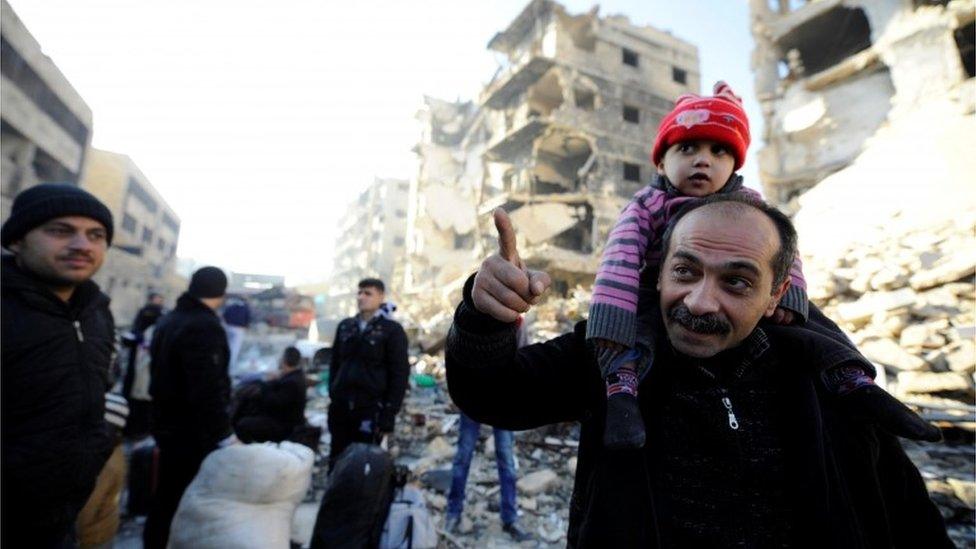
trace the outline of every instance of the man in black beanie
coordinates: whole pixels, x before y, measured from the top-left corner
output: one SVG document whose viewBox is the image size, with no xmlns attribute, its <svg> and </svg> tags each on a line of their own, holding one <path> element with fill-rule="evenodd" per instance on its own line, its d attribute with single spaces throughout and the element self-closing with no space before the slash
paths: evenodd
<svg viewBox="0 0 976 549">
<path fill-rule="evenodd" d="M 72 525 L 95 485 L 96 478 L 113 448 L 104 417 L 110 367 L 115 355 L 114 321 L 108 307 L 109 300 L 90 279 L 102 265 L 114 231 L 111 211 L 90 193 L 70 184 L 40 184 L 21 192 L 13 202 L 11 214 L 0 230 L 0 244 L 11 253 L 0 260 L 2 295 L 2 420 L 2 546 L 57 547 L 73 543 Z"/>
<path fill-rule="evenodd" d="M 171 522 L 183 493 L 196 474 L 204 458 L 215 449 L 236 442 L 229 417 L 230 385 L 228 370 L 229 352 L 225 332 L 216 313 L 223 302 L 227 285 L 226 275 L 217 267 L 203 267 L 192 275 L 188 290 L 178 298 L 176 308 L 157 322 L 150 349 L 151 361 L 152 432 L 159 449 L 159 474 L 156 492 L 152 499 L 143 536 L 146 549 L 166 548 Z"/>
</svg>

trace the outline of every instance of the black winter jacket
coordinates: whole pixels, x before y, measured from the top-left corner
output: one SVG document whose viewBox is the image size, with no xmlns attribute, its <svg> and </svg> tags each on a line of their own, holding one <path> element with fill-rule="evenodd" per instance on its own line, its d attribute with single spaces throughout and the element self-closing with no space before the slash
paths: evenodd
<svg viewBox="0 0 976 549">
<path fill-rule="evenodd" d="M 610 452 L 601 446 L 606 410 L 605 385 L 585 341 L 585 322 L 577 324 L 575 331 L 544 343 L 516 349 L 514 328 L 478 312 L 471 303 L 469 283 L 448 337 L 446 358 L 449 391 L 456 404 L 474 420 L 514 431 L 560 422 L 580 422 L 580 443 L 567 542 L 569 547 L 721 547 L 731 545 L 727 532 L 708 532 L 707 522 L 690 528 L 675 520 L 684 504 L 684 517 L 742 515 L 750 519 L 745 504 L 753 487 L 783 504 L 783 520 L 766 528 L 775 539 L 787 539 L 790 547 L 951 547 L 940 513 L 929 499 L 923 481 L 896 438 L 845 413 L 838 402 L 820 392 L 814 380 L 818 356 L 810 346 L 802 355 L 781 339 L 765 339 L 762 353 L 729 369 L 746 368 L 747 375 L 720 380 L 694 379 L 665 359 L 655 363 L 640 387 L 640 405 L 647 428 L 648 442 L 642 450 Z M 743 496 L 701 502 L 694 494 L 695 482 L 704 490 L 715 491 L 707 477 Z M 753 452 L 765 464 L 778 464 L 777 479 L 768 479 L 748 461 Z M 731 417 L 719 397 L 724 394 L 732 400 L 740 431 L 730 430 Z M 757 500 L 764 517 L 777 516 L 778 510 L 762 500 Z M 687 502 L 698 500 L 700 507 L 688 510 Z M 704 537 L 688 537 L 697 527 Z M 761 406 L 749 396 L 760 395 Z M 692 479 L 681 472 L 696 471 Z"/>
<path fill-rule="evenodd" d="M 20 535 L 27 533 L 33 547 L 46 535 L 57 537 L 66 535 L 93 488 L 98 474 L 113 449 L 104 418 L 104 394 L 109 386 L 109 370 L 116 353 L 114 326 L 107 296 L 91 281 L 78 285 L 68 303 L 64 302 L 16 266 L 13 256 L 2 258 L 2 396 L 2 444 L 3 546 L 16 546 Z"/>
<path fill-rule="evenodd" d="M 229 351 L 225 332 L 216 313 L 201 301 L 184 293 L 178 300 L 176 308 L 157 322 L 150 348 L 151 358 L 152 434 L 161 446 L 175 445 L 201 452 L 211 451 L 232 432 L 229 414 L 230 382 L 228 371 Z"/>
<path fill-rule="evenodd" d="M 261 415 L 269 417 L 279 424 L 283 432 L 289 433 L 296 427 L 305 423 L 306 391 L 307 387 L 304 372 L 299 369 L 288 373 L 276 379 L 261 384 L 258 405 Z"/>
<path fill-rule="evenodd" d="M 406 391 L 410 367 L 407 356 L 408 340 L 402 327 L 398 322 L 378 316 L 369 321 L 364 330 L 360 331 L 356 317 L 344 319 L 337 328 L 330 367 L 330 396 L 335 404 L 358 409 L 375 407 L 379 409 L 379 428 L 384 431 L 391 431 Z"/>
</svg>

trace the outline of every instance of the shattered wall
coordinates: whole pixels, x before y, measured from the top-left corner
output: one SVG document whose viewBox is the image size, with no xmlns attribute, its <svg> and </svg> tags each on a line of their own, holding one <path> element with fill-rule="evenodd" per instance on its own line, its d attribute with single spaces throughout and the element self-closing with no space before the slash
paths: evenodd
<svg viewBox="0 0 976 549">
<path fill-rule="evenodd" d="M 766 197 L 784 206 L 829 175 L 850 165 L 883 127 L 904 119 L 934 100 L 953 99 L 972 105 L 974 7 L 971 0 L 925 2 L 908 0 L 821 0 L 801 2 L 784 0 L 750 0 L 752 29 L 756 42 L 753 58 L 757 92 L 765 120 L 764 148 L 759 152 L 759 167 Z"/>
</svg>

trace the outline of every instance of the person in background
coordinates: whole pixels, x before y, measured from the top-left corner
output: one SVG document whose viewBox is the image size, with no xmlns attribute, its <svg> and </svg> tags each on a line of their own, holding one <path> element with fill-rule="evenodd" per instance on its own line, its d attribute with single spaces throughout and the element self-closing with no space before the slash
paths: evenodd
<svg viewBox="0 0 976 549">
<path fill-rule="evenodd" d="M 408 341 L 403 327 L 380 309 L 386 295 L 384 283 L 380 279 L 368 278 L 358 282 L 357 316 L 344 319 L 337 328 L 330 367 L 329 387 L 331 400 L 328 416 L 328 427 L 332 438 L 329 461 L 331 470 L 337 458 L 348 445 L 354 442 L 379 443 L 386 434 L 392 433 L 396 417 L 405 394 L 410 368 L 407 356 Z"/>
<path fill-rule="evenodd" d="M 270 375 L 268 380 L 260 382 L 250 404 L 243 407 L 256 413 L 236 419 L 234 427 L 238 438 L 244 443 L 257 442 L 280 442 L 288 439 L 296 427 L 305 424 L 306 391 L 307 387 L 305 376 L 301 366 L 302 356 L 296 347 L 287 347 L 280 358 L 278 370 Z"/>
<path fill-rule="evenodd" d="M 127 439 L 135 441 L 149 435 L 150 411 L 151 403 L 145 390 L 148 386 L 147 380 L 137 379 L 142 375 L 148 375 L 147 367 L 141 370 L 136 366 L 141 362 L 148 362 L 147 354 L 151 340 L 152 328 L 164 313 L 162 295 L 152 291 L 148 296 L 147 302 L 136 314 L 130 331 L 123 335 L 123 342 L 128 352 L 122 386 L 122 393 L 129 402 L 129 417 L 122 435 Z"/>
<path fill-rule="evenodd" d="M 187 291 L 177 299 L 176 308 L 157 323 L 150 350 L 151 360 L 152 433 L 159 450 L 158 471 L 158 487 L 151 500 L 143 537 L 146 549 L 165 548 L 169 537 L 169 528 L 183 493 L 196 474 L 205 457 L 214 449 L 238 442 L 232 431 L 229 410 L 231 384 L 228 372 L 229 351 L 225 332 L 217 313 L 224 300 L 227 284 L 226 275 L 217 267 L 203 267 L 193 274 Z"/>
<path fill-rule="evenodd" d="M 229 369 L 233 372 L 249 326 L 251 321 L 251 313 L 249 304 L 244 296 L 234 295 L 229 295 L 224 305 L 222 314 L 230 352 Z"/>
<path fill-rule="evenodd" d="M 492 428 L 494 439 L 495 453 L 500 489 L 499 493 L 500 503 L 499 510 L 503 528 L 516 542 L 528 541 L 533 538 L 518 525 L 518 516 L 516 482 L 516 467 L 513 453 L 514 435 L 511 431 L 499 428 Z M 460 418 L 457 450 L 452 463 L 452 480 L 448 496 L 445 523 L 445 530 L 449 533 L 457 533 L 460 527 L 465 495 L 466 482 L 475 448 L 480 432 L 481 425 L 462 412 Z M 517 347 L 524 347 L 528 340 L 524 323 L 524 317 L 520 316 L 517 321 Z"/>
</svg>

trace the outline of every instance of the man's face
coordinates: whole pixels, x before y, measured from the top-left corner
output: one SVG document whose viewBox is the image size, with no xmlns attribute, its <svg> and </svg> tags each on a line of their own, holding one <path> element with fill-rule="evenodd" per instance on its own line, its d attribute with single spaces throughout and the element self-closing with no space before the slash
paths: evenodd
<svg viewBox="0 0 976 549">
<path fill-rule="evenodd" d="M 733 217 L 727 211 L 728 205 L 711 205 L 695 210 L 680 220 L 672 235 L 670 246 L 662 266 L 658 286 L 667 334 L 675 349 L 688 356 L 706 358 L 738 345 L 752 332 L 762 317 L 772 315 L 780 298 L 790 284 L 788 280 L 774 290 L 771 261 L 779 249 L 779 238 L 774 224 L 765 214 L 749 206 L 735 208 Z"/>
<path fill-rule="evenodd" d="M 163 303 L 163 297 L 160 295 L 153 295 L 152 297 L 151 295 L 149 302 L 154 305 L 161 306 Z"/>
<path fill-rule="evenodd" d="M 722 189 L 734 171 L 735 159 L 727 145 L 708 140 L 690 140 L 674 144 L 669 147 L 657 168 L 659 173 L 665 175 L 675 188 L 686 196 L 702 197 L 710 195 Z"/>
<path fill-rule="evenodd" d="M 357 296 L 357 305 L 359 313 L 369 314 L 378 310 L 383 301 L 385 293 L 374 287 L 368 286 L 359 288 Z"/>
<path fill-rule="evenodd" d="M 102 265 L 108 245 L 106 229 L 101 223 L 90 218 L 79 216 L 67 216 L 50 220 L 26 233 L 22 239 L 10 245 L 11 250 L 15 253 L 18 265 L 23 269 L 33 274 L 53 287 L 73 287 L 90 279 Z"/>
</svg>

